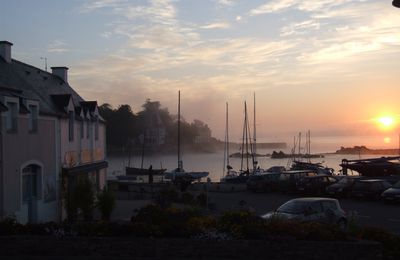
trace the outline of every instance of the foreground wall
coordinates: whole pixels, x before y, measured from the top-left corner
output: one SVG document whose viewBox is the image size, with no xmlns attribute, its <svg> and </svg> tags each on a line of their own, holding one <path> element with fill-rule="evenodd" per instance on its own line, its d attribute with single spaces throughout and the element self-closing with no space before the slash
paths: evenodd
<svg viewBox="0 0 400 260">
<path fill-rule="evenodd" d="M 69 256 L 124 257 L 124 259 L 150 257 L 154 259 L 172 258 L 185 259 L 189 258 L 200 259 L 311 259 L 322 259 L 326 260 L 333 259 L 360 259 L 364 260 L 373 259 L 382 259 L 382 248 L 379 243 L 371 242 L 323 242 L 283 240 L 277 241 L 244 240 L 214 241 L 187 239 L 150 239 L 125 237 L 113 238 L 85 238 L 81 237 L 59 238 L 49 236 L 31 237 L 16 236 L 14 237 L 0 237 L 0 256 Z"/>
</svg>

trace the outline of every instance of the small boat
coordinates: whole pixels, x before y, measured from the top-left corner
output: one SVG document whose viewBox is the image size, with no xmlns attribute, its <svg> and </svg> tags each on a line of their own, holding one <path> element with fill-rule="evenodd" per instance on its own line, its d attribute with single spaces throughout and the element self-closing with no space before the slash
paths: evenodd
<svg viewBox="0 0 400 260">
<path fill-rule="evenodd" d="M 395 157 L 386 157 L 374 158 L 366 159 L 352 160 L 343 159 L 340 165 L 343 169 L 343 174 L 347 174 L 347 169 L 353 170 L 357 172 L 362 176 L 373 177 L 383 176 L 400 175 L 400 155 Z"/>
<path fill-rule="evenodd" d="M 126 176 L 140 176 L 153 174 L 154 175 L 163 175 L 166 170 L 167 169 L 160 168 L 162 169 L 151 169 L 131 167 L 127 166 L 125 169 Z"/>
<path fill-rule="evenodd" d="M 149 168 L 143 168 L 144 157 L 145 145 L 145 136 L 143 135 L 141 136 L 142 144 L 141 163 L 141 167 L 134 167 L 130 166 L 131 162 L 131 151 L 132 149 L 130 147 L 128 167 L 127 165 L 125 168 L 125 175 L 128 176 L 143 176 L 158 175 L 162 175 L 167 170 L 163 168 L 157 169 L 153 169 L 152 165 L 151 164 Z"/>
</svg>

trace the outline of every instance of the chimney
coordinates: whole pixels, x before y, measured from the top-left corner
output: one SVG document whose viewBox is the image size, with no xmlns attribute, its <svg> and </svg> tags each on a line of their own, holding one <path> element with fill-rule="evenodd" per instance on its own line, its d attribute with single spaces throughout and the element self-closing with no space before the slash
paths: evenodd
<svg viewBox="0 0 400 260">
<path fill-rule="evenodd" d="M 6 41 L 0 41 L 0 55 L 7 63 L 11 63 L 11 46 L 14 45 L 10 42 Z"/>
<path fill-rule="evenodd" d="M 67 78 L 68 80 L 68 72 L 67 74 L 68 68 L 66 67 L 51 67 L 52 71 L 52 74 L 57 76 L 61 78 L 62 80 L 63 78 L 63 81 L 67 83 L 68 82 Z"/>
</svg>

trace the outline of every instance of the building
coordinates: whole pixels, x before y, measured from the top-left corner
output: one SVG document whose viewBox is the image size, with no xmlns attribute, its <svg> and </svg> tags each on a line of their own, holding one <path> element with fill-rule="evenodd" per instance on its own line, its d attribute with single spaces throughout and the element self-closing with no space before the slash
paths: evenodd
<svg viewBox="0 0 400 260">
<path fill-rule="evenodd" d="M 1 40 L 0 45 L 0 218 L 11 216 L 16 218 L 20 223 L 35 222 L 59 221 L 65 218 L 65 199 L 67 193 L 80 178 L 89 177 L 98 191 L 106 184 L 106 173 L 107 163 L 105 159 L 105 122 L 99 115 L 96 101 L 86 101 L 75 92 L 68 83 L 68 67 L 52 67 L 52 74 L 12 58 L 12 43 Z"/>
</svg>

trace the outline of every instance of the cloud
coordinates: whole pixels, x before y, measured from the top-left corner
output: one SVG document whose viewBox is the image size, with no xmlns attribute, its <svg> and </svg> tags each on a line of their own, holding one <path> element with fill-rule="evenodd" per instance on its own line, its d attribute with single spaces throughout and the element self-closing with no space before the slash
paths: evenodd
<svg viewBox="0 0 400 260">
<path fill-rule="evenodd" d="M 230 24 L 226 22 L 215 22 L 202 26 L 200 26 L 200 28 L 205 29 L 225 29 L 230 27 Z"/>
<path fill-rule="evenodd" d="M 320 29 L 320 24 L 318 21 L 314 20 L 308 20 L 304 21 L 296 23 L 292 23 L 287 26 L 284 26 L 281 30 L 281 36 L 289 36 L 303 34 L 307 33 L 307 31 L 312 30 L 316 30 Z"/>
<path fill-rule="evenodd" d="M 98 9 L 107 8 L 120 7 L 122 3 L 123 4 L 127 3 L 127 0 L 87 0 L 81 5 L 80 10 L 82 12 L 90 12 L 94 11 Z"/>
<path fill-rule="evenodd" d="M 317 1 L 313 0 L 274 0 L 267 3 L 268 4 L 261 5 L 249 11 L 249 15 L 252 16 L 280 12 L 290 9 L 300 10 L 306 12 L 315 12 L 328 11 L 332 8 L 338 6 L 344 5 L 348 3 L 355 2 L 365 2 L 365 0 L 321 0 Z"/>
<path fill-rule="evenodd" d="M 67 52 L 70 50 L 66 48 L 66 43 L 65 43 L 62 41 L 58 40 L 54 40 L 54 41 L 48 44 L 47 48 L 47 52 L 52 53 L 62 53 Z"/>
<path fill-rule="evenodd" d="M 235 2 L 234 0 L 216 0 L 218 6 L 232 6 L 236 3 Z"/>
<path fill-rule="evenodd" d="M 297 2 L 297 0 L 280 0 L 276 1 L 272 1 L 266 4 L 260 6 L 251 10 L 250 10 L 249 14 L 252 16 L 264 14 L 271 13 L 284 10 L 296 4 Z"/>
</svg>

